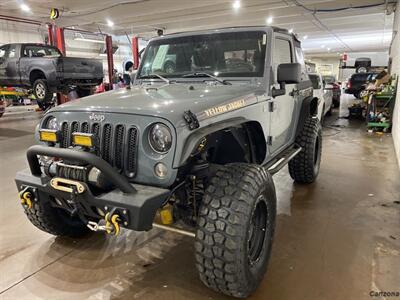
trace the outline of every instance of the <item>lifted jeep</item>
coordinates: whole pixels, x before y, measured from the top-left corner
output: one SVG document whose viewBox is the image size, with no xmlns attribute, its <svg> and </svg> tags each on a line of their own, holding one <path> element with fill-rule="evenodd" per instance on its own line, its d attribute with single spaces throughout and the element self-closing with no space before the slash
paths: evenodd
<svg viewBox="0 0 400 300">
<path fill-rule="evenodd" d="M 203 283 L 214 290 L 236 297 L 247 297 L 257 288 L 265 273 L 272 246 L 276 214 L 276 195 L 272 175 L 288 163 L 290 176 L 298 183 L 312 183 L 318 175 L 321 156 L 322 138 L 318 105 L 323 105 L 315 98 L 305 67 L 300 42 L 285 30 L 272 27 L 240 27 L 207 31 L 173 34 L 155 38 L 149 42 L 132 88 L 92 96 L 56 107 L 47 112 L 38 126 L 37 136 L 41 144 L 30 147 L 27 153 L 29 169 L 17 173 L 16 180 L 22 205 L 29 220 L 40 229 L 58 236 L 81 236 L 91 230 L 119 234 L 121 227 L 142 232 L 157 227 L 194 237 L 196 265 Z"/>
</svg>

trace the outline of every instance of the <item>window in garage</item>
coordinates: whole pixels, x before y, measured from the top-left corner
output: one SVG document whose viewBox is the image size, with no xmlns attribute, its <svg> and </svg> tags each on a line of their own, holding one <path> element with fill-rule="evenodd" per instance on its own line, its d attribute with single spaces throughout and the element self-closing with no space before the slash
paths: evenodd
<svg viewBox="0 0 400 300">
<path fill-rule="evenodd" d="M 291 63 L 292 61 L 292 56 L 291 45 L 289 41 L 289 40 L 279 38 L 275 38 L 275 43 L 273 55 L 273 64 L 274 66 L 275 82 L 277 78 L 277 69 L 279 64 L 286 63 Z"/>
</svg>

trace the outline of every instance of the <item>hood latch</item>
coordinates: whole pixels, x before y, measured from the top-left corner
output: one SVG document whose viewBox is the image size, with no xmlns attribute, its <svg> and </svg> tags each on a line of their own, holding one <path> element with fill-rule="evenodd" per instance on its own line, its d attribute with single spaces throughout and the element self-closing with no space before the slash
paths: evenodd
<svg viewBox="0 0 400 300">
<path fill-rule="evenodd" d="M 192 130 L 196 129 L 200 127 L 199 122 L 196 115 L 192 112 L 189 110 L 185 111 L 184 110 L 183 116 L 185 120 L 188 125 L 190 130 Z"/>
</svg>

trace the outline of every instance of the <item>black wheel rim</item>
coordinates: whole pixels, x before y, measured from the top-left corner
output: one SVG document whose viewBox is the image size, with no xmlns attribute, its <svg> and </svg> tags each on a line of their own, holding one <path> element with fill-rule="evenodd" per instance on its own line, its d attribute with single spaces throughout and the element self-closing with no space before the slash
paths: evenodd
<svg viewBox="0 0 400 300">
<path fill-rule="evenodd" d="M 266 237 L 267 221 L 268 214 L 267 210 L 267 206 L 263 194 L 258 199 L 257 203 L 253 212 L 250 222 L 248 245 L 248 252 L 249 264 L 254 265 L 260 258 L 264 248 L 264 242 Z"/>
</svg>

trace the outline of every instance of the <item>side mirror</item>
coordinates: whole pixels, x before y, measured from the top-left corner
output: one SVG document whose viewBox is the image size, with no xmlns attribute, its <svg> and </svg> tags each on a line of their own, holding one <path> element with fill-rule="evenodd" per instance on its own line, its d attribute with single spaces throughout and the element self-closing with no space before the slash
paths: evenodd
<svg viewBox="0 0 400 300">
<path fill-rule="evenodd" d="M 297 84 L 301 82 L 301 65 L 298 63 L 283 63 L 285 64 L 280 64 L 277 69 L 277 80 L 280 85 L 280 89 L 273 88 L 272 91 L 272 97 L 280 96 L 285 94 L 286 92 L 285 85 L 288 84 Z"/>
</svg>

